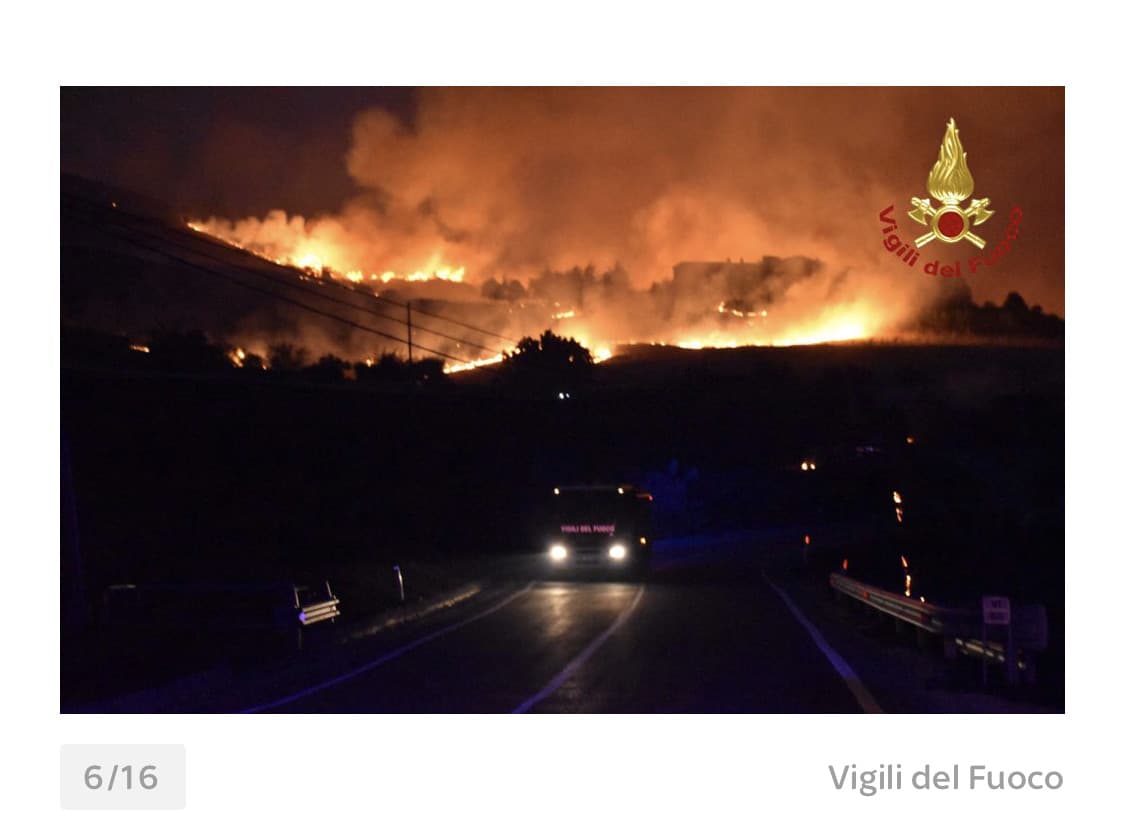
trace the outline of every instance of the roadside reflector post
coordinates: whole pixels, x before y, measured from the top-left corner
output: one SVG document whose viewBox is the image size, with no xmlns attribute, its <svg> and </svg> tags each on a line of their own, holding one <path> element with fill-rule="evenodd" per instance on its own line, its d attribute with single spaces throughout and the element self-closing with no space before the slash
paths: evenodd
<svg viewBox="0 0 1125 813">
<path fill-rule="evenodd" d="M 396 564 L 392 567 L 396 574 L 397 578 L 400 596 L 400 604 L 405 602 L 404 584 L 403 575 L 400 567 Z"/>
<path fill-rule="evenodd" d="M 981 658 L 981 684 L 982 688 L 987 688 L 987 653 L 988 649 L 987 632 L 987 625 L 982 616 L 981 631 L 981 641 L 982 645 Z"/>
<path fill-rule="evenodd" d="M 1005 659 L 1007 683 L 1008 687 L 1013 687 L 1017 685 L 1018 679 L 1018 658 L 1014 644 L 1012 627 L 1010 623 L 1007 627 L 1006 649 L 1005 650 L 1006 655 Z"/>
<path fill-rule="evenodd" d="M 1010 600 L 1004 596 L 983 596 L 982 601 L 981 634 L 982 656 L 982 687 L 987 685 L 987 675 L 988 653 L 991 651 L 987 634 L 990 626 L 1006 626 L 1004 647 L 1006 676 L 1009 685 L 1014 685 L 1015 669 L 1016 667 L 1012 640 Z"/>
<path fill-rule="evenodd" d="M 304 638 L 303 625 L 300 621 L 299 613 L 300 615 L 301 602 L 298 588 L 295 583 L 292 587 L 294 605 L 298 614 L 298 621 L 295 632 L 293 644 L 295 645 L 296 652 L 301 653 L 304 648 Z"/>
</svg>

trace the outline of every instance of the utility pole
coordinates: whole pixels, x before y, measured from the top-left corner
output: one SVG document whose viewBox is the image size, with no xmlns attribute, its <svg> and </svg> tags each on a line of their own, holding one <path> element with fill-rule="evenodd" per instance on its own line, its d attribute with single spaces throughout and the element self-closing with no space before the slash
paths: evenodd
<svg viewBox="0 0 1125 813">
<path fill-rule="evenodd" d="M 411 303 L 408 299 L 407 304 L 407 318 L 408 340 L 408 362 L 411 367 L 413 366 L 413 353 L 412 330 L 412 316 Z"/>
</svg>

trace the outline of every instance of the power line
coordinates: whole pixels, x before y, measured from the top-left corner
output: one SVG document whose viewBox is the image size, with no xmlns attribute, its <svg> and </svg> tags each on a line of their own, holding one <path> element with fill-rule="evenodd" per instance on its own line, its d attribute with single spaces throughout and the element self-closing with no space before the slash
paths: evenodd
<svg viewBox="0 0 1125 813">
<path fill-rule="evenodd" d="M 337 304 L 352 308 L 374 317 L 388 320 L 418 331 L 427 332 L 456 343 L 470 346 L 482 350 L 491 355 L 496 355 L 498 351 L 485 345 L 412 323 L 410 319 L 402 319 L 371 310 L 361 305 L 341 299 L 274 273 L 257 270 L 244 265 L 234 265 L 227 263 L 231 268 L 236 267 L 240 270 L 270 282 L 299 290 L 303 293 L 319 297 Z M 217 262 L 224 262 L 223 260 L 179 243 L 171 243 L 179 248 Z M 161 239 L 127 226 L 113 224 L 115 228 L 126 230 L 156 240 Z M 173 241 L 162 240 L 166 244 Z M 386 304 L 399 304 L 389 302 Z"/>
<path fill-rule="evenodd" d="M 228 282 L 285 302 L 294 306 L 348 325 L 356 329 L 376 335 L 403 344 L 411 345 L 407 340 L 320 309 L 273 291 L 255 286 L 240 280 L 235 279 L 198 263 L 192 262 L 150 245 L 119 235 L 120 239 L 137 247 L 158 254 L 187 267 L 196 269 L 220 278 Z M 468 360 L 415 343 L 420 350 L 454 361 L 464 363 L 472 363 Z"/>
<path fill-rule="evenodd" d="M 468 323 L 462 322 L 449 317 L 437 314 L 421 309 L 414 305 L 412 309 L 414 313 L 419 313 L 426 316 L 446 321 L 459 326 L 515 344 L 518 340 L 482 328 L 476 327 Z M 377 298 L 382 302 L 404 308 L 408 306 L 407 305 L 392 299 L 381 296 Z M 330 284 L 338 284 L 334 282 Z"/>
<path fill-rule="evenodd" d="M 500 339 L 511 344 L 516 344 L 518 340 L 490 330 L 462 321 L 392 299 L 349 288 L 334 280 L 321 276 L 321 282 L 370 299 L 380 305 L 394 306 L 405 309 L 410 307 L 413 313 L 450 323 L 478 333 Z M 415 324 L 415 329 L 424 331 L 495 354 L 494 350 L 483 345 L 460 338 L 450 336 L 430 328 Z M 287 271 L 299 270 L 252 253 L 240 247 L 220 240 L 226 248 L 244 253 L 258 261 L 264 262 Z M 188 251 L 211 260 L 231 264 L 227 260 L 220 258 L 179 242 L 165 239 L 164 242 L 170 242 Z M 312 292 L 323 297 L 368 313 L 374 316 L 405 324 L 403 320 L 366 310 L 353 303 L 340 302 L 320 292 Z M 136 221 L 147 219 L 133 213 L 115 210 L 114 215 L 121 217 L 128 217 Z M 78 199 L 90 209 L 96 208 L 87 202 Z M 244 270 L 255 273 L 253 269 L 243 266 L 239 266 Z M 120 228 L 130 228 L 121 224 L 116 224 Z M 220 239 L 207 235 L 216 241 Z M 73 199 L 74 195 L 64 195 Z"/>
</svg>

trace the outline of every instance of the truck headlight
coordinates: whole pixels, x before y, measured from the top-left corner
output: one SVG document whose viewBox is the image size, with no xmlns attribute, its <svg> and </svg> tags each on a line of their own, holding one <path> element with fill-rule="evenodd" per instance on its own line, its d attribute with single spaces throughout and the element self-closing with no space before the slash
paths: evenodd
<svg viewBox="0 0 1125 813">
<path fill-rule="evenodd" d="M 554 561 L 561 561 L 567 558 L 568 552 L 565 546 L 560 544 L 552 544 L 549 549 L 549 557 Z"/>
<path fill-rule="evenodd" d="M 627 554 L 627 550 L 624 544 L 618 543 L 614 543 L 609 549 L 609 555 L 611 559 L 617 560 L 621 560 L 625 558 Z"/>
</svg>

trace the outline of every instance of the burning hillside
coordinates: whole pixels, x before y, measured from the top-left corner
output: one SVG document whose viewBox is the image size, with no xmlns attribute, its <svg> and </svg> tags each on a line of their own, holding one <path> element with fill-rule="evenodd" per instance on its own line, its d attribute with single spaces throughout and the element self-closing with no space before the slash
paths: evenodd
<svg viewBox="0 0 1125 813">
<path fill-rule="evenodd" d="M 216 218 L 188 222 L 188 228 L 209 235 L 275 263 L 318 273 L 336 273 L 352 282 L 388 283 L 394 281 L 421 282 L 435 280 L 463 283 L 465 276 L 465 266 L 454 268 L 442 263 L 440 255 L 432 256 L 420 266 L 404 272 L 389 269 L 376 273 L 366 273 L 356 265 L 346 242 L 339 241 L 330 228 L 323 234 L 317 227 L 307 228 L 303 216 L 288 218 L 283 211 L 272 211 L 264 220 L 249 219 L 236 224 Z"/>
<path fill-rule="evenodd" d="M 302 184 L 289 185 L 289 211 L 265 206 L 182 204 L 192 231 L 255 255 L 269 279 L 242 274 L 221 304 L 199 302 L 199 329 L 259 354 L 271 343 L 288 342 L 355 361 L 389 352 L 438 356 L 453 370 L 498 358 L 520 338 L 548 331 L 576 338 L 604 359 L 618 346 L 639 343 L 701 348 L 893 339 L 916 333 L 926 311 L 964 281 L 933 279 L 887 253 L 876 214 L 898 199 L 904 207 L 932 164 L 934 116 L 912 116 L 934 100 L 889 89 L 427 88 L 413 92 L 410 108 L 369 107 L 355 111 L 343 163 L 351 193 L 337 206 L 293 211 Z M 1042 144 L 990 144 L 986 99 L 998 91 L 960 96 L 958 118 L 973 135 L 978 178 L 996 201 L 1020 200 L 1028 211 L 1044 212 L 1044 183 L 1030 183 L 1011 167 L 1042 166 Z M 1020 236 L 1019 251 L 1055 276 L 1061 265 L 1061 239 L 1035 254 L 1054 226 L 1041 222 Z M 1000 298 L 1015 285 L 994 272 L 971 278 L 972 292 Z M 1053 96 L 1027 106 L 1028 133 L 1054 121 Z M 897 133 L 893 161 L 882 148 L 888 133 Z M 218 164 L 242 148 L 224 141 Z M 924 250 L 939 258 L 951 248 L 935 243 Z M 191 298 L 180 292 L 176 307 L 192 309 Z M 316 177 L 303 181 L 315 199 Z M 1029 300 L 1042 301 L 1032 285 Z M 994 170 L 1002 158 L 1009 171 Z"/>
<path fill-rule="evenodd" d="M 614 346 L 647 343 L 691 348 L 805 344 L 869 339 L 888 327 L 875 308 L 839 292 L 846 287 L 847 273 L 829 274 L 822 263 L 806 258 L 763 257 L 759 262 L 686 262 L 675 265 L 671 278 L 643 289 L 633 286 L 627 271 L 619 265 L 601 273 L 592 266 L 561 271 L 544 271 L 524 281 L 487 279 L 479 286 L 466 281 L 465 267 L 450 268 L 436 252 L 422 265 L 402 272 L 391 269 L 373 271 L 351 266 L 353 259 L 346 247 L 333 243 L 321 228 L 274 211 L 263 221 L 250 220 L 237 224 L 215 220 L 189 223 L 189 227 L 298 272 L 379 297 L 393 283 L 408 299 L 426 295 L 409 283 L 441 281 L 462 284 L 462 290 L 444 289 L 452 302 L 443 303 L 445 310 L 462 311 L 472 303 L 492 303 L 505 311 L 503 330 L 512 335 L 537 335 L 547 329 L 575 338 L 592 349 L 597 360 L 608 358 Z M 500 342 L 499 351 L 448 365 L 454 371 L 496 361 L 513 346 L 511 338 Z"/>
</svg>

